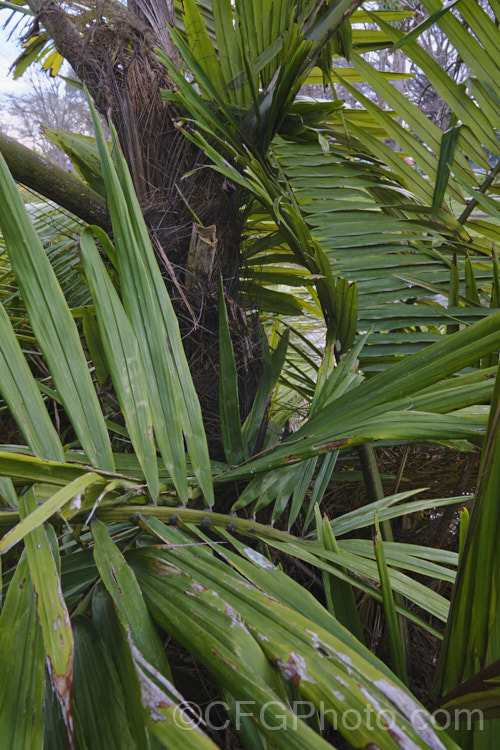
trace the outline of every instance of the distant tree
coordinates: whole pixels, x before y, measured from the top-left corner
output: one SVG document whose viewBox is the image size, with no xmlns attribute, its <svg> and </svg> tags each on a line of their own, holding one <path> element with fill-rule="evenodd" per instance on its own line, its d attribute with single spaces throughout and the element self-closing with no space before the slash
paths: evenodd
<svg viewBox="0 0 500 750">
<path fill-rule="evenodd" d="M 71 162 L 62 151 L 44 136 L 44 126 L 90 135 L 93 131 L 91 119 L 83 92 L 67 78 L 37 75 L 31 72 L 26 74 L 29 78 L 30 92 L 23 94 L 10 94 L 3 97 L 0 123 L 3 130 L 15 136 L 27 145 L 34 148 L 64 169 L 71 169 Z"/>
<path fill-rule="evenodd" d="M 394 50 L 385 45 L 380 49 L 367 50 L 366 58 L 380 72 L 408 74 L 408 77 L 393 81 L 393 85 L 403 93 L 412 102 L 433 122 L 444 131 L 449 127 L 452 114 L 450 107 L 431 84 L 423 71 L 405 54 L 404 47 Z M 423 48 L 453 80 L 460 84 L 464 82 L 471 72 L 444 31 L 438 24 L 434 23 L 419 34 L 419 43 Z M 422 23 L 429 16 L 420 0 L 393 0 L 379 4 L 378 10 L 392 10 L 407 13 L 407 17 L 392 23 L 408 34 Z M 383 98 L 375 93 L 371 87 L 364 83 L 359 83 L 355 85 L 366 97 L 376 98 L 378 106 L 383 106 L 384 102 Z M 335 93 L 350 106 L 356 106 L 356 99 L 342 87 L 338 86 Z M 341 67 L 349 67 L 349 61 L 342 56 L 334 61 L 334 65 Z M 365 23 L 364 27 L 377 32 L 378 26 L 374 23 Z M 489 3 L 478 2 L 487 12 Z"/>
</svg>

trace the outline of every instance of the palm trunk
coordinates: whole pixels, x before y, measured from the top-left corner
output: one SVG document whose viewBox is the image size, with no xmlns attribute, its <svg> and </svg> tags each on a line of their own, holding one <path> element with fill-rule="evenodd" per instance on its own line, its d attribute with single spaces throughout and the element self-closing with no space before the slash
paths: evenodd
<svg viewBox="0 0 500 750">
<path fill-rule="evenodd" d="M 171 21 L 172 3 L 142 5 L 136 1 L 127 9 L 114 5 L 104 9 L 106 14 L 83 26 L 54 2 L 40 4 L 40 0 L 30 0 L 30 6 L 38 12 L 32 33 L 36 33 L 40 21 L 53 38 L 59 52 L 66 58 L 88 89 L 101 115 L 112 120 L 116 128 L 120 145 L 129 166 L 157 258 L 177 314 L 193 379 L 198 392 L 213 457 L 221 458 L 218 395 L 219 384 L 218 339 L 218 279 L 222 276 L 240 381 L 242 418 L 249 412 L 260 373 L 260 350 L 238 303 L 241 228 L 240 199 L 237 188 L 212 169 L 195 170 L 207 164 L 206 156 L 181 133 L 175 122 L 181 114 L 172 104 L 162 99 L 161 90 L 173 88 L 165 68 L 158 62 L 154 48 L 159 46 L 174 60 L 177 53 L 166 32 L 161 36 L 153 32 L 151 22 L 158 28 L 165 28 L 165 21 Z M 204 227 L 205 243 L 195 225 Z M 162 12 L 163 24 L 157 17 Z"/>
</svg>

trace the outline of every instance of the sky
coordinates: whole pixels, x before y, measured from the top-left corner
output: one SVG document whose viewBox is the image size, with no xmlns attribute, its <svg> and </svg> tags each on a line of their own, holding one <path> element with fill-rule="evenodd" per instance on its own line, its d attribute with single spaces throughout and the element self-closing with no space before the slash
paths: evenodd
<svg viewBox="0 0 500 750">
<path fill-rule="evenodd" d="M 12 74 L 9 74 L 9 67 L 19 54 L 20 48 L 16 42 L 20 32 L 21 25 L 15 30 L 15 21 L 9 23 L 7 29 L 2 28 L 11 15 L 11 11 L 2 9 L 0 12 L 0 97 L 5 93 L 26 92 L 28 85 L 21 80 L 14 81 Z M 9 41 L 9 35 L 12 31 L 12 37 Z"/>
</svg>

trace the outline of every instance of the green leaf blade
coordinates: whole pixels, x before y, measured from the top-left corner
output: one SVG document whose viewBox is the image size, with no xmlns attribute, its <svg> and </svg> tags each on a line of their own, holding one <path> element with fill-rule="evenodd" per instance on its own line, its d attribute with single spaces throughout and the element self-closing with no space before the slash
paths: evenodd
<svg viewBox="0 0 500 750">
<path fill-rule="evenodd" d="M 147 381 L 144 371 L 135 334 L 101 260 L 89 230 L 85 230 L 81 238 L 81 248 L 86 272 L 97 315 L 100 332 L 107 358 L 108 365 L 134 448 L 144 472 L 153 501 L 156 501 L 159 491 L 159 482 L 150 406 L 146 385 Z"/>
<path fill-rule="evenodd" d="M 55 385 L 85 451 L 94 465 L 112 471 L 114 467 L 110 444 L 103 417 L 82 349 L 77 329 L 47 256 L 27 214 L 21 198 L 4 160 L 0 154 L 0 227 L 6 242 L 13 271 L 19 284 L 36 338 L 47 360 Z"/>
<path fill-rule="evenodd" d="M 58 697 L 67 731 L 68 743 L 72 745 L 74 732 L 72 699 L 73 685 L 73 658 L 74 648 L 73 635 L 68 611 L 62 593 L 61 584 L 56 561 L 53 556 L 47 533 L 41 525 L 25 536 L 25 543 L 29 568 L 36 598 L 37 611 L 41 626 L 47 657 L 47 663 L 53 688 Z M 25 518 L 36 510 L 36 499 L 31 489 L 21 498 L 20 505 L 21 513 Z"/>
</svg>

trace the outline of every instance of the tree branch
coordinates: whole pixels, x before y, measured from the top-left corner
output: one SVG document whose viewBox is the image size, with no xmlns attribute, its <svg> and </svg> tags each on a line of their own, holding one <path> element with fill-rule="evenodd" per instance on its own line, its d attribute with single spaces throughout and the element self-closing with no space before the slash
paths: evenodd
<svg viewBox="0 0 500 750">
<path fill-rule="evenodd" d="M 0 132 L 0 152 L 3 156 L 15 180 L 58 204 L 89 224 L 95 224 L 108 231 L 110 227 L 110 220 L 105 200 L 81 180 L 75 176 L 59 167 L 53 162 L 19 143 L 14 139 Z"/>
</svg>

